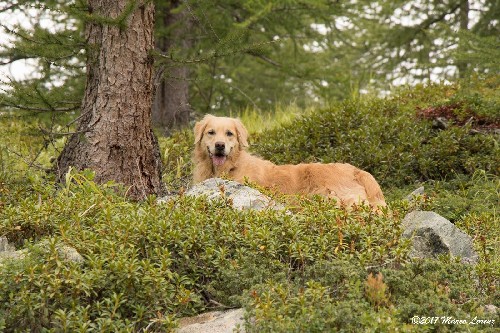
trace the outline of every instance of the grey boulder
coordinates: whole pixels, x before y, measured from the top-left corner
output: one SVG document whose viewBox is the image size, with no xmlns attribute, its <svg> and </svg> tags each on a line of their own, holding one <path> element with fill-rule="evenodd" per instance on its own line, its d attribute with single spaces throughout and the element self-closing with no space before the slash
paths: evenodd
<svg viewBox="0 0 500 333">
<path fill-rule="evenodd" d="M 478 256 L 473 247 L 472 238 L 456 227 L 448 220 L 436 213 L 428 211 L 413 211 L 406 215 L 402 222 L 403 230 L 404 228 L 403 237 L 411 238 L 413 243 L 413 247 L 410 254 L 411 257 L 426 258 L 432 258 L 444 254 L 448 254 L 454 257 L 460 257 L 462 262 L 473 264 L 478 262 Z"/>
<path fill-rule="evenodd" d="M 264 210 L 269 209 L 276 210 L 280 210 L 284 209 L 283 205 L 277 203 L 257 190 L 234 181 L 221 179 L 222 178 L 210 178 L 200 183 L 196 184 L 183 194 L 187 196 L 200 197 L 204 196 L 209 200 L 218 200 L 222 199 L 227 201 L 233 208 L 242 210 L 245 209 Z M 175 198 L 175 196 L 169 196 L 157 200 L 160 202 L 166 202 Z"/>
</svg>

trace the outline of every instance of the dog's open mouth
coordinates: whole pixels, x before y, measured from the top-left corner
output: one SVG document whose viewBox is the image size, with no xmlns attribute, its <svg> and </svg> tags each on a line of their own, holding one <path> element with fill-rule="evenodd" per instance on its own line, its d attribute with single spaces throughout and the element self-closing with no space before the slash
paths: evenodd
<svg viewBox="0 0 500 333">
<path fill-rule="evenodd" d="M 227 156 L 222 152 L 217 152 L 214 154 L 211 153 L 209 149 L 208 148 L 208 152 L 211 159 L 212 159 L 213 165 L 218 166 L 220 166 L 224 164 L 226 160 Z"/>
<path fill-rule="evenodd" d="M 226 156 L 224 155 L 212 155 L 211 157 L 214 165 L 219 166 L 223 165 L 226 160 Z"/>
</svg>

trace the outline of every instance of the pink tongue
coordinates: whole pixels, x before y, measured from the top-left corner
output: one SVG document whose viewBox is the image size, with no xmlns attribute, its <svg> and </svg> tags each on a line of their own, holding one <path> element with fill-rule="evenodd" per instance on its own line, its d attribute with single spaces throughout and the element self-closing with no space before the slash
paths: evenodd
<svg viewBox="0 0 500 333">
<path fill-rule="evenodd" d="M 226 156 L 215 156 L 215 154 L 212 158 L 213 162 L 214 165 L 219 166 L 223 165 L 226 159 Z"/>
</svg>

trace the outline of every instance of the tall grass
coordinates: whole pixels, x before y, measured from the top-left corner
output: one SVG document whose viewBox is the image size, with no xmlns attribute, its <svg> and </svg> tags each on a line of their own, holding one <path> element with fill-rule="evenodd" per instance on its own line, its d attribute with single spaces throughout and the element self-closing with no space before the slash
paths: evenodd
<svg viewBox="0 0 500 333">
<path fill-rule="evenodd" d="M 230 112 L 228 116 L 233 117 L 240 118 L 249 132 L 250 133 L 259 133 L 285 125 L 289 124 L 298 117 L 313 111 L 314 108 L 303 109 L 294 104 L 284 105 L 279 103 L 275 108 L 269 111 L 260 111 L 250 107 L 238 112 Z"/>
</svg>

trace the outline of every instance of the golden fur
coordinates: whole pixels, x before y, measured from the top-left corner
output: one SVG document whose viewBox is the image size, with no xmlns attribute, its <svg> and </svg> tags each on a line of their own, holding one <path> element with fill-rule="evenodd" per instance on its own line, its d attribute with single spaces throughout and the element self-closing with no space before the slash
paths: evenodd
<svg viewBox="0 0 500 333">
<path fill-rule="evenodd" d="M 276 165 L 269 161 L 253 156 L 246 151 L 248 135 L 247 131 L 239 119 L 207 115 L 194 126 L 195 146 L 193 158 L 194 166 L 193 182 L 197 183 L 209 178 L 225 176 L 238 182 L 243 183 L 246 179 L 267 188 L 273 188 L 285 194 L 317 194 L 336 199 L 349 206 L 353 204 L 367 203 L 375 207 L 386 205 L 381 188 L 372 175 L 349 164 L 339 163 L 322 164 L 318 163 L 291 165 Z"/>
</svg>

